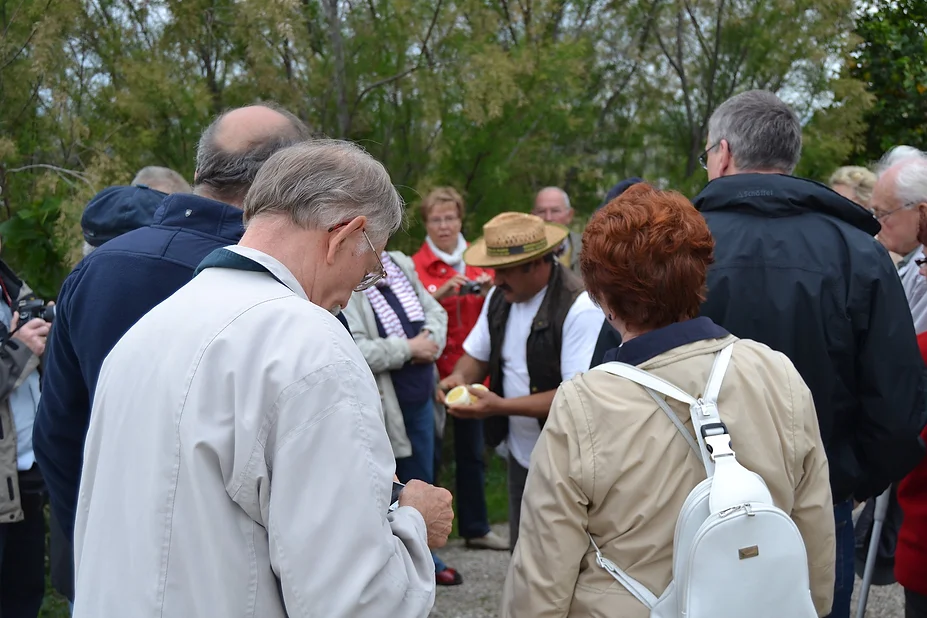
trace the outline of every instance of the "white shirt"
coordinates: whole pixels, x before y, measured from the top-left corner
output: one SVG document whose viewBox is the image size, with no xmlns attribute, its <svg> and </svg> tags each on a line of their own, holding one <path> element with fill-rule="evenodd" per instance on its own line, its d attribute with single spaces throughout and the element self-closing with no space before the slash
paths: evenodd
<svg viewBox="0 0 927 618">
<path fill-rule="evenodd" d="M 528 371 L 526 347 L 533 320 L 542 303 L 547 290 L 546 286 L 542 291 L 526 302 L 513 304 L 507 321 L 501 358 L 502 362 L 503 389 L 506 399 L 531 395 Z M 602 311 L 594 305 L 587 293 L 583 292 L 575 300 L 564 321 L 560 365 L 562 378 L 565 382 L 578 374 L 588 370 L 604 317 Z M 517 462 L 525 468 L 529 467 L 531 454 L 540 434 L 540 425 L 535 417 L 510 416 L 509 422 L 508 448 Z M 482 362 L 488 362 L 491 348 L 487 314 L 494 288 L 487 296 L 476 324 L 463 344 L 464 351 L 473 358 Z"/>
<path fill-rule="evenodd" d="M 912 315 L 916 334 L 920 334 L 927 331 L 927 278 L 921 276 L 916 261 L 925 257 L 924 248 L 920 247 L 907 263 L 898 271 Z"/>
<path fill-rule="evenodd" d="M 387 515 L 395 463 L 381 415 L 379 392 L 366 362 L 346 329 L 327 311 L 311 303 L 293 275 L 277 260 L 254 250 L 234 248 L 275 274 L 210 267 L 141 319 L 116 345 L 102 366 L 86 442 L 75 530 L 76 618 L 158 618 L 167 617 L 278 618 L 320 616 L 336 618 L 425 617 L 431 610 L 435 592 L 434 564 L 428 549 L 426 526 L 419 512 L 407 506 Z"/>
</svg>

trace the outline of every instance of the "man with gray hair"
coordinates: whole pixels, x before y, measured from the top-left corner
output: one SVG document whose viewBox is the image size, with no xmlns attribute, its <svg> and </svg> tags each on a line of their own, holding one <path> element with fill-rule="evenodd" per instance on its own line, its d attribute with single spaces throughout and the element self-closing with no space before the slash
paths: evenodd
<svg viewBox="0 0 927 618">
<path fill-rule="evenodd" d="M 880 230 L 878 221 L 865 209 L 823 185 L 791 175 L 801 156 L 801 126 L 794 112 L 770 91 L 749 91 L 725 101 L 710 118 L 706 149 L 700 159 L 711 181 L 693 202 L 705 217 L 716 242 L 715 263 L 708 275 L 708 295 L 701 312 L 735 335 L 764 343 L 789 356 L 812 392 L 829 464 L 837 535 L 837 580 L 832 617 L 848 618 L 854 571 L 853 501 L 874 497 L 913 468 L 925 453 L 918 436 L 925 421 L 923 367 L 904 293 L 889 255 L 874 237 Z"/>
<path fill-rule="evenodd" d="M 559 224 L 569 228 L 575 215 L 568 194 L 562 189 L 558 187 L 546 187 L 537 194 L 532 213 L 547 222 Z M 559 262 L 574 273 L 581 277 L 579 258 L 582 247 L 582 234 L 571 231 L 555 254 Z"/>
<path fill-rule="evenodd" d="M 452 527 L 451 494 L 422 482 L 410 481 L 398 496 L 398 508 L 391 508 L 395 462 L 383 421 L 378 387 L 360 350 L 334 315 L 349 302 L 353 292 L 368 288 L 386 275 L 378 257 L 403 218 L 403 204 L 384 167 L 354 144 L 321 139 L 284 149 L 271 157 L 258 174 L 244 202 L 245 233 L 238 245 L 216 250 L 200 264 L 194 279 L 136 323 L 111 351 L 101 370 L 87 442 L 75 537 L 77 587 L 76 618 L 199 616 L 282 618 L 289 616 L 363 617 L 423 617 L 429 614 L 435 594 L 434 565 L 428 548 L 443 546 Z"/>
<path fill-rule="evenodd" d="M 90 420 L 90 412 L 101 363 L 118 340 L 139 318 L 186 283 L 201 260 L 216 248 L 236 243 L 243 233 L 241 203 L 260 166 L 276 151 L 309 138 L 309 130 L 298 118 L 273 104 L 263 104 L 227 111 L 206 128 L 198 145 L 194 195 L 177 193 L 164 198 L 153 223 L 115 237 L 83 259 L 65 281 L 58 296 L 55 326 L 49 338 L 43 382 L 43 393 L 34 427 L 35 453 L 49 490 L 52 511 L 68 541 L 72 536 L 82 463 L 84 440 Z M 135 413 L 135 405 L 123 410 L 128 417 Z"/>
<path fill-rule="evenodd" d="M 927 202 L 927 153 L 908 146 L 897 146 L 885 154 L 878 166 L 879 175 L 870 200 L 870 208 L 883 227 L 878 238 L 889 250 L 904 256 L 897 266 L 917 334 L 927 331 L 927 279 L 919 274 L 919 263 L 925 258 L 924 248 L 918 240 L 919 216 L 918 206 Z"/>
<path fill-rule="evenodd" d="M 191 187 L 179 173 L 171 169 L 159 166 L 147 166 L 138 171 L 131 183 L 133 185 L 142 185 L 166 194 L 181 193 L 187 193 L 191 192 Z"/>
</svg>

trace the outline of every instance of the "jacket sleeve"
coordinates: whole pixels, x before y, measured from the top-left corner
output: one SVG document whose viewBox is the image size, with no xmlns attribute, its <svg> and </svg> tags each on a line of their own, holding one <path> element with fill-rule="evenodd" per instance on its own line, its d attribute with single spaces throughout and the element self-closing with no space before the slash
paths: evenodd
<svg viewBox="0 0 927 618">
<path fill-rule="evenodd" d="M 289 395 L 281 405 L 275 438 L 268 442 L 272 464 L 266 524 L 271 563 L 279 581 L 288 616 L 322 616 L 334 618 L 419 618 L 427 615 L 435 596 L 434 564 L 427 545 L 427 530 L 420 512 L 406 505 L 387 515 L 394 465 L 393 455 L 382 423 L 375 389 L 365 400 L 365 376 L 352 364 L 346 364 L 338 372 L 294 396 Z M 325 410 L 317 415 L 311 410 Z"/>
<path fill-rule="evenodd" d="M 38 365 L 38 360 L 30 349 L 22 342 L 11 337 L 0 346 L 0 401 L 5 400 L 10 394 Z"/>
<path fill-rule="evenodd" d="M 368 322 L 365 318 L 365 311 L 369 306 L 369 301 L 363 293 L 354 292 L 350 302 L 343 312 L 348 322 L 351 333 L 357 345 L 367 362 L 372 373 L 376 374 L 399 369 L 411 359 L 411 350 L 406 339 L 395 337 L 382 338 L 377 331 L 370 332 Z"/>
<path fill-rule="evenodd" d="M 868 290 L 868 312 L 860 312 L 866 317 L 864 330 L 858 334 L 857 373 L 857 389 L 860 405 L 860 415 L 855 426 L 855 449 L 863 475 L 854 493 L 857 500 L 862 501 L 883 492 L 891 483 L 904 478 L 924 457 L 924 445 L 918 436 L 927 421 L 927 376 L 917 345 L 911 316 L 902 285 L 887 256 L 873 265 L 878 271 Z"/>
<path fill-rule="evenodd" d="M 71 338 L 72 314 L 76 278 L 73 273 L 65 282 L 59 294 L 54 325 L 51 329 L 46 349 L 42 391 L 34 425 L 33 436 L 35 455 L 49 491 L 50 506 L 66 537 L 72 539 L 83 457 L 83 448 L 90 417 L 90 396 Z"/>
<path fill-rule="evenodd" d="M 835 576 L 834 556 L 836 551 L 835 528 L 827 458 L 821 437 L 817 416 L 811 393 L 789 361 L 783 356 L 792 396 L 792 430 L 795 441 L 792 466 L 796 483 L 793 508 L 790 516 L 798 528 L 805 543 L 808 561 L 811 591 L 814 604 L 819 616 L 825 616 L 830 613 L 833 599 Z"/>
<path fill-rule="evenodd" d="M 522 503 L 519 539 L 514 551 L 503 593 L 501 617 L 558 618 L 568 616 L 582 558 L 591 546 L 587 534 L 589 496 L 593 491 L 594 471 L 583 470 L 580 440 L 566 390 L 574 387 L 568 382 L 561 386 L 554 399 L 548 419 L 533 452 Z"/>
</svg>

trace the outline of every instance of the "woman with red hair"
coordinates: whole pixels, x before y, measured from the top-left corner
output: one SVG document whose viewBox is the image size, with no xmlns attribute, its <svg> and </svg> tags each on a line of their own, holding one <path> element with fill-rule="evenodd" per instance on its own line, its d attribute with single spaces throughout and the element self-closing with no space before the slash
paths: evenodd
<svg viewBox="0 0 927 618">
<path fill-rule="evenodd" d="M 835 540 L 827 462 L 810 391 L 787 357 L 755 342 L 737 339 L 707 318 L 697 316 L 706 290 L 706 272 L 713 259 L 713 241 L 703 218 L 683 195 L 638 184 L 595 214 L 584 231 L 581 267 L 587 289 L 622 336 L 622 345 L 606 354 L 605 361 L 616 360 L 645 369 L 690 393 L 701 394 L 718 352 L 733 344 L 733 355 L 718 397 L 718 406 L 741 464 L 764 478 L 775 504 L 793 518 L 806 544 L 812 597 L 819 616 L 829 613 L 833 594 Z M 688 405 L 668 398 L 666 411 L 638 384 L 603 371 L 591 371 L 561 384 L 533 456 L 522 505 L 520 533 L 505 587 L 501 616 L 538 618 L 564 616 L 645 618 L 650 610 L 598 565 L 588 532 L 606 557 L 660 598 L 672 579 L 674 529 L 687 494 L 707 475 L 701 459 L 666 415 L 674 412 L 686 432 L 693 433 Z"/>
</svg>

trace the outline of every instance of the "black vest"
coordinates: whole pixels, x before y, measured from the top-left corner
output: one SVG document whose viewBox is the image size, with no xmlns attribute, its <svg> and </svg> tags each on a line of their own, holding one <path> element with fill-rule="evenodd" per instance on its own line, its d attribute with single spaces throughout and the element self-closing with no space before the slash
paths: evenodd
<svg viewBox="0 0 927 618">
<path fill-rule="evenodd" d="M 530 393 L 534 394 L 557 389 L 563 380 L 560 364 L 564 322 L 569 311 L 576 299 L 584 290 L 582 280 L 555 261 L 552 267 L 546 294 L 534 318 L 526 344 L 527 366 L 529 377 Z M 491 347 L 489 365 L 490 390 L 503 397 L 502 352 L 507 321 L 512 306 L 498 290 L 492 296 L 487 312 Z M 505 439 L 508 433 L 508 416 L 493 416 L 485 419 L 484 426 L 486 441 L 491 447 L 495 447 Z M 542 427 L 546 419 L 537 419 Z"/>
</svg>

